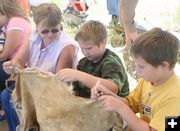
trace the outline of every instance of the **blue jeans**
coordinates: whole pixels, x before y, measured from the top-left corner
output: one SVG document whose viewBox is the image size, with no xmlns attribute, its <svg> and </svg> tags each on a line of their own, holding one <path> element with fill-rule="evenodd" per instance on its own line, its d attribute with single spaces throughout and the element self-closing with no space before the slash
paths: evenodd
<svg viewBox="0 0 180 131">
<path fill-rule="evenodd" d="M 0 61 L 0 83 L 4 83 L 6 79 L 8 79 L 10 75 L 6 74 L 4 70 L 3 69 L 3 63 L 6 61 Z"/>
<path fill-rule="evenodd" d="M 4 70 L 3 69 L 3 63 L 6 61 L 0 61 L 0 95 L 1 93 L 5 88 L 5 83 L 6 79 L 8 79 L 10 75 L 6 74 Z M 1 99 L 0 101 L 0 106 L 1 104 Z"/>
<path fill-rule="evenodd" d="M 8 125 L 9 131 L 16 131 L 16 128 L 19 124 L 19 119 L 14 107 L 12 101 L 11 93 L 7 88 L 3 90 L 1 94 L 1 98 L 2 104 L 5 114 Z M 14 85 L 10 85 L 13 86 L 15 87 L 15 84 L 12 84 Z"/>
<path fill-rule="evenodd" d="M 119 12 L 118 7 L 119 9 L 118 5 L 119 7 L 118 2 L 118 0 L 107 0 L 107 9 L 110 15 L 118 16 Z"/>
</svg>

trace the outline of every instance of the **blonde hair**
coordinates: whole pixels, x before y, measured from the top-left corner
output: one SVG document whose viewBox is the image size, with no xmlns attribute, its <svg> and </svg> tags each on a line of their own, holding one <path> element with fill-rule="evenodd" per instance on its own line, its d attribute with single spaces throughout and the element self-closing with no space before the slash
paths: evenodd
<svg viewBox="0 0 180 131">
<path fill-rule="evenodd" d="M 97 45 L 99 46 L 102 42 L 103 41 L 106 39 L 107 39 L 107 32 L 106 28 L 104 24 L 98 21 L 92 20 L 91 20 L 87 22 L 83 25 L 81 26 L 83 27 L 80 27 L 79 31 L 76 33 L 75 38 L 76 41 L 80 40 L 87 41 L 92 41 Z"/>
<path fill-rule="evenodd" d="M 17 0 L 0 0 L 0 11 L 1 13 L 9 18 L 16 16 L 21 17 L 27 20 L 29 19 L 26 17 L 26 15 L 20 6 Z"/>
</svg>

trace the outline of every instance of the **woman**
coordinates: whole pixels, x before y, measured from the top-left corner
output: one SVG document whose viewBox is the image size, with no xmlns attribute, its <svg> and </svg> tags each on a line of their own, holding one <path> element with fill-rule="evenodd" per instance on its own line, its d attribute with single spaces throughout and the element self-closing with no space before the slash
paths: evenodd
<svg viewBox="0 0 180 131">
<path fill-rule="evenodd" d="M 28 42 L 22 46 L 23 49 L 19 51 L 16 57 L 11 61 L 5 62 L 3 66 L 4 69 L 6 73 L 11 74 L 13 73 L 13 70 L 9 67 L 16 65 L 20 68 L 31 67 L 35 67 L 43 71 L 45 71 L 55 73 L 59 70 L 63 68 L 71 68 L 75 67 L 76 56 L 78 51 L 78 47 L 77 45 L 65 32 L 61 30 L 62 27 L 60 21 L 61 23 L 61 12 L 59 8 L 54 4 L 46 3 L 47 4 L 42 4 L 37 7 L 35 11 L 34 20 L 34 21 L 36 25 L 37 31 L 34 33 L 29 42 Z M 12 124 L 16 123 L 12 130 L 13 131 L 15 131 L 15 127 L 18 125 L 17 121 L 13 121 L 12 118 L 13 114 L 8 111 L 13 109 L 12 105 L 9 100 L 7 102 L 7 98 L 8 96 L 10 100 L 10 94 L 7 88 L 2 92 L 1 96 L 3 105 L 6 115 L 6 116 L 10 117 L 12 121 L 7 122 L 11 124 Z M 4 107 L 4 102 L 6 105 L 6 107 Z"/>
</svg>

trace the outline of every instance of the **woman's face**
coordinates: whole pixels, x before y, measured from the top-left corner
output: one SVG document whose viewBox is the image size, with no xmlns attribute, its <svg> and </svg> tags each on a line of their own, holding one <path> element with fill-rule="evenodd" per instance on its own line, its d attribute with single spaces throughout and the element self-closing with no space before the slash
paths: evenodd
<svg viewBox="0 0 180 131">
<path fill-rule="evenodd" d="M 40 22 L 37 26 L 37 30 L 40 36 L 45 44 L 48 44 L 55 40 L 55 39 L 59 37 L 59 33 L 61 32 L 60 29 L 60 24 L 57 25 L 53 27 L 51 27 L 44 25 L 44 22 Z"/>
</svg>

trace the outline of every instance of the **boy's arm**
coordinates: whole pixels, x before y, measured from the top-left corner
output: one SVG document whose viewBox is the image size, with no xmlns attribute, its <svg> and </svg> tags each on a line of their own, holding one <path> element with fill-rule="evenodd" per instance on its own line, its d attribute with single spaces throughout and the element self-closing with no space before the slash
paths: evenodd
<svg viewBox="0 0 180 131">
<path fill-rule="evenodd" d="M 96 77 L 87 73 L 81 72 L 80 70 L 80 74 L 79 81 L 81 82 L 85 85 L 90 89 L 92 89 L 94 85 L 96 85 L 97 82 L 100 81 L 100 84 L 104 86 L 115 94 L 119 93 L 118 92 L 118 86 L 112 81 L 108 79 L 104 79 L 102 78 Z"/>
<path fill-rule="evenodd" d="M 118 108 L 117 112 L 121 115 L 123 119 L 127 122 L 128 126 L 129 127 L 134 131 L 157 131 L 149 126 L 149 125 L 150 124 L 142 120 L 138 117 L 136 115 L 127 105 L 123 104 L 124 105 L 118 105 L 122 107 Z"/>
<path fill-rule="evenodd" d="M 103 95 L 98 98 L 98 99 L 101 103 L 102 104 L 104 109 L 108 111 L 114 111 L 120 114 L 123 119 L 127 122 L 129 128 L 130 128 L 134 131 L 155 131 L 155 129 L 152 129 L 147 122 L 146 122 L 142 120 L 138 117 L 136 115 L 127 104 L 126 102 L 128 102 L 126 98 L 121 98 L 117 96 L 107 95 Z"/>
<path fill-rule="evenodd" d="M 92 87 L 98 82 L 96 81 L 100 81 L 102 85 L 106 86 L 106 87 L 114 93 L 117 94 L 118 90 L 118 86 L 112 81 L 110 80 L 97 77 L 94 76 L 84 72 L 73 69 L 64 69 L 60 70 L 57 74 L 57 75 L 62 81 L 67 82 L 71 82 L 78 81 L 82 83 L 88 87 L 90 89 L 94 88 Z"/>
</svg>

